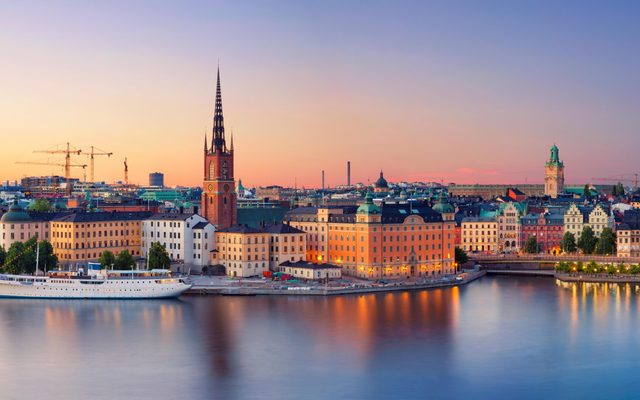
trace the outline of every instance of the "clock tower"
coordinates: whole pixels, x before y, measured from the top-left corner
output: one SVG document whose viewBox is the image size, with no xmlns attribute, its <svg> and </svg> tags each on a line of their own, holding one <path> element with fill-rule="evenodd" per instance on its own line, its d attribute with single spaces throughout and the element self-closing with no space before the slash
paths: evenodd
<svg viewBox="0 0 640 400">
<path fill-rule="evenodd" d="M 237 196 L 235 190 L 233 137 L 231 137 L 229 149 L 226 143 L 222 108 L 220 74 L 218 68 L 212 142 L 208 148 L 206 134 L 204 146 L 204 179 L 202 197 L 202 213 L 205 218 L 218 229 L 224 229 L 237 224 Z"/>
</svg>

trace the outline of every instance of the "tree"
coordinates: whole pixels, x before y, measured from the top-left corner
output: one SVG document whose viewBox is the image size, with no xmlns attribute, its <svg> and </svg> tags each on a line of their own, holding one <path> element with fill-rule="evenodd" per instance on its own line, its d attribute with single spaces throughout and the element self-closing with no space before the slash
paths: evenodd
<svg viewBox="0 0 640 400">
<path fill-rule="evenodd" d="M 135 262 L 134 258 L 127 250 L 123 250 L 116 256 L 114 264 L 116 269 L 121 270 L 133 269 Z"/>
<path fill-rule="evenodd" d="M 564 253 L 572 253 L 576 252 L 577 248 L 575 237 L 574 233 L 569 232 L 565 232 L 561 243 L 561 247 Z"/>
<path fill-rule="evenodd" d="M 588 225 L 584 227 L 577 244 L 577 247 L 585 254 L 592 254 L 594 251 L 597 243 L 597 239 L 592 228 Z"/>
<path fill-rule="evenodd" d="M 35 251 L 34 251 L 37 238 L 33 237 L 26 242 L 14 242 L 10 247 L 7 253 L 5 261 L 3 265 L 3 271 L 10 274 L 32 274 L 35 270 Z"/>
<path fill-rule="evenodd" d="M 153 269 L 167 269 L 170 267 L 171 261 L 169 256 L 164 246 L 157 242 L 152 242 L 149 252 L 148 261 L 148 268 Z M 456 249 L 456 257 L 457 255 L 457 247 Z"/>
<path fill-rule="evenodd" d="M 461 264 L 465 264 L 469 259 L 467 253 L 461 248 L 457 246 L 455 248 L 455 262 L 460 265 Z"/>
<path fill-rule="evenodd" d="M 109 269 L 108 268 L 113 266 L 115 262 L 115 258 L 114 254 L 110 251 L 108 250 L 104 250 L 106 251 L 103 251 L 98 260 L 98 261 L 101 265 L 102 269 L 103 268 Z"/>
<path fill-rule="evenodd" d="M 608 227 L 604 227 L 602 232 L 597 242 L 595 250 L 597 254 L 614 254 L 616 251 L 616 236 L 612 229 Z"/>
<path fill-rule="evenodd" d="M 536 237 L 534 236 L 530 236 L 525 243 L 524 248 L 524 252 L 530 254 L 534 254 L 539 252 L 539 248 Z"/>
<path fill-rule="evenodd" d="M 42 271 L 56 269 L 58 265 L 58 257 L 54 253 L 53 248 L 50 242 L 46 241 L 40 241 L 38 244 L 39 249 L 38 260 L 38 268 Z"/>
<path fill-rule="evenodd" d="M 36 199 L 30 204 L 28 208 L 30 211 L 41 212 L 47 212 L 52 210 L 52 206 L 51 205 L 47 200 L 42 198 L 37 198 L 39 199 Z"/>
<path fill-rule="evenodd" d="M 2 267 L 4 265 L 6 258 L 7 253 L 4 247 L 0 247 L 0 267 Z"/>
</svg>

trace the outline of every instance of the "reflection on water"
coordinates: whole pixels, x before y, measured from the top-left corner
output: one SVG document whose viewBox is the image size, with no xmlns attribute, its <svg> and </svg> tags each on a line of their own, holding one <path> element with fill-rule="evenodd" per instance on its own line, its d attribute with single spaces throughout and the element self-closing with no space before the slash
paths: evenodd
<svg viewBox="0 0 640 400">
<path fill-rule="evenodd" d="M 331 297 L 191 297 L 173 301 L 56 301 L 0 300 L 0 398 L 102 399 L 125 398 L 181 399 L 310 398 L 506 398 L 603 397 L 625 397 L 635 379 L 634 368 L 637 356 L 638 292 L 636 285 L 563 283 L 544 278 L 486 277 L 465 287 L 424 291 Z"/>
</svg>

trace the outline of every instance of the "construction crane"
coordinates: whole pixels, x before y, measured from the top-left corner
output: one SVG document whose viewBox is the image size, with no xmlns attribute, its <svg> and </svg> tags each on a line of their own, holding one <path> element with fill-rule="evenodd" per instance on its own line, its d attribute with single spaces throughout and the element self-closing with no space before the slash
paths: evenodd
<svg viewBox="0 0 640 400">
<path fill-rule="evenodd" d="M 89 157 L 90 157 L 90 181 L 94 183 L 94 173 L 95 169 L 94 164 L 94 156 L 104 156 L 109 157 L 114 154 L 111 152 L 107 152 L 103 150 L 97 148 L 93 148 L 95 147 L 91 145 L 90 152 L 83 153 Z"/>
<path fill-rule="evenodd" d="M 71 196 L 70 173 L 70 169 L 73 165 L 75 167 L 82 166 L 82 164 L 71 164 L 71 155 L 80 155 L 82 152 L 82 150 L 73 148 L 68 141 L 66 144 L 66 149 L 44 150 L 35 150 L 34 153 L 61 154 L 65 154 L 65 163 L 61 165 L 65 168 L 65 177 L 67 184 L 67 196 Z M 47 163 L 43 165 L 58 165 L 60 164 L 54 163 Z M 82 168 L 86 168 L 85 164 Z"/>
<path fill-rule="evenodd" d="M 125 158 L 124 163 L 124 174 L 125 186 L 129 187 L 128 186 L 129 184 L 128 173 L 128 169 L 127 158 Z"/>
<path fill-rule="evenodd" d="M 87 164 L 75 164 L 55 162 L 50 162 L 16 162 L 16 164 L 31 165 L 51 165 L 60 167 L 64 167 L 66 172 L 66 192 L 68 197 L 72 196 L 71 195 L 71 186 L 70 179 L 68 171 L 73 167 L 79 167 L 86 171 Z M 86 178 L 86 172 L 85 175 Z"/>
<path fill-rule="evenodd" d="M 596 178 L 592 177 L 591 180 L 594 181 L 602 181 L 621 182 L 619 183 L 624 182 L 633 183 L 634 187 L 634 190 L 638 190 L 639 178 L 640 173 L 631 173 L 629 174 L 622 174 L 618 176 L 621 178 Z M 633 175 L 633 178 L 624 178 L 624 176 L 630 176 Z"/>
</svg>

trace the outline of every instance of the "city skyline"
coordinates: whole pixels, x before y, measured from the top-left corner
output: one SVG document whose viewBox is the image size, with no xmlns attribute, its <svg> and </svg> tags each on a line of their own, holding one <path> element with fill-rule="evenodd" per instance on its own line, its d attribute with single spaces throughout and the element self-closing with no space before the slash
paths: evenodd
<svg viewBox="0 0 640 400">
<path fill-rule="evenodd" d="M 211 134 L 217 64 L 220 60 L 227 132 L 233 132 L 237 151 L 235 178 L 250 186 L 274 184 L 320 187 L 323 169 L 328 187 L 346 183 L 346 162 L 351 160 L 352 182 L 373 183 L 381 169 L 389 181 L 436 181 L 463 183 L 542 183 L 549 147 L 556 142 L 566 165 L 566 182 L 575 184 L 591 182 L 591 178 L 637 172 L 633 150 L 640 142 L 636 128 L 639 83 L 635 77 L 639 59 L 634 53 L 640 39 L 632 17 L 637 6 L 629 2 L 614 10 L 574 3 L 555 5 L 551 16 L 549 4 L 513 5 L 509 7 L 404 4 L 403 8 L 377 3 L 364 10 L 354 5 L 277 3 L 271 6 L 191 3 L 191 7 L 162 4 L 150 10 L 150 3 L 96 5 L 31 3 L 9 3 L 0 19 L 6 59 L 0 81 L 4 89 L 1 111 L 4 144 L 0 150 L 0 180 L 53 173 L 63 175 L 60 168 L 18 165 L 14 162 L 52 159 L 31 152 L 67 142 L 86 149 L 92 145 L 115 153 L 111 159 L 96 159 L 96 180 L 123 180 L 122 163 L 127 156 L 131 183 L 146 183 L 149 172 L 164 171 L 168 185 L 201 185 L 201 150 L 204 131 Z M 82 179 L 82 171 L 75 170 L 71 176 Z"/>
</svg>

